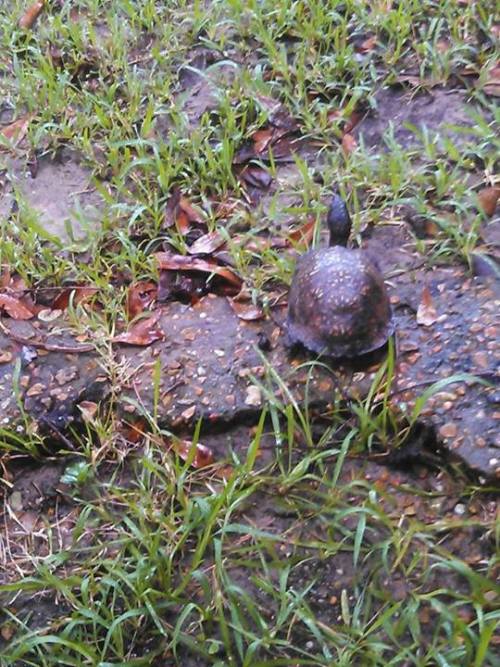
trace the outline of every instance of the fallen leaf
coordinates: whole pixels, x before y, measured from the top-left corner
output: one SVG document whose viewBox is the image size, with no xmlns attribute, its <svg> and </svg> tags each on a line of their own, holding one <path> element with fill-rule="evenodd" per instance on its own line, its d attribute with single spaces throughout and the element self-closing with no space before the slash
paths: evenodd
<svg viewBox="0 0 500 667">
<path fill-rule="evenodd" d="M 228 298 L 228 302 L 235 313 L 240 319 L 247 321 L 252 321 L 264 318 L 264 314 L 261 308 L 250 302 L 245 303 L 238 301 L 233 298 Z"/>
<path fill-rule="evenodd" d="M 169 227 L 176 226 L 179 232 L 183 235 L 188 231 L 192 223 L 200 224 L 204 223 L 204 218 L 200 211 L 191 204 L 187 197 L 182 195 L 178 187 L 175 187 L 166 204 L 164 215 L 164 226 Z"/>
<path fill-rule="evenodd" d="M 481 208 L 488 217 L 492 217 L 494 215 L 495 211 L 500 195 L 500 186 L 496 186 L 486 187 L 479 191 L 477 197 L 478 195 L 479 203 Z"/>
<path fill-rule="evenodd" d="M 481 77 L 477 84 L 486 94 L 491 96 L 500 97 L 500 65 L 497 64 L 487 72 L 485 78 L 481 81 Z"/>
<path fill-rule="evenodd" d="M 88 423 L 93 422 L 98 410 L 98 404 L 94 402 L 90 401 L 81 401 L 78 405 L 78 409 L 80 410 L 82 417 L 83 421 Z"/>
<path fill-rule="evenodd" d="M 357 143 L 354 137 L 350 133 L 345 133 L 342 138 L 342 150 L 346 156 L 350 155 L 357 147 Z"/>
<path fill-rule="evenodd" d="M 224 219 L 228 218 L 234 214 L 237 209 L 242 207 L 242 203 L 241 200 L 235 199 L 230 200 L 226 199 L 217 203 L 214 213 L 215 218 L 220 219 Z"/>
<path fill-rule="evenodd" d="M 347 120 L 343 129 L 345 134 L 349 134 L 358 124 L 363 118 L 364 114 L 362 111 L 353 111 Z"/>
<path fill-rule="evenodd" d="M 0 135 L 2 135 L 12 147 L 16 147 L 23 140 L 26 135 L 29 124 L 33 114 L 28 114 L 5 126 L 0 129 Z M 0 152 L 8 150 L 10 147 L 0 144 Z"/>
<path fill-rule="evenodd" d="M 142 417 L 138 417 L 132 422 L 129 421 L 120 423 L 119 430 L 120 436 L 124 438 L 129 444 L 137 444 L 142 441 L 145 435 L 149 430 L 147 421 Z"/>
<path fill-rule="evenodd" d="M 218 232 L 209 232 L 196 240 L 192 245 L 187 248 L 187 252 L 191 255 L 204 254 L 210 254 L 225 244 L 225 238 Z"/>
<path fill-rule="evenodd" d="M 129 319 L 133 319 L 145 310 L 151 309 L 151 307 L 157 296 L 158 289 L 155 283 L 148 281 L 141 281 L 130 286 L 128 291 L 126 308 Z"/>
<path fill-rule="evenodd" d="M 195 444 L 195 450 L 194 457 L 191 464 L 194 468 L 202 468 L 211 465 L 214 461 L 214 455 L 211 449 L 200 443 Z M 182 460 L 187 461 L 192 453 L 193 443 L 188 440 L 177 440 L 171 443 L 171 447 Z"/>
<path fill-rule="evenodd" d="M 45 4 L 45 0 L 38 0 L 30 6 L 19 20 L 19 27 L 22 29 L 30 29 L 33 25 L 43 9 Z"/>
<path fill-rule="evenodd" d="M 371 35 L 371 36 L 367 38 L 358 46 L 356 50 L 361 53 L 367 53 L 372 50 L 376 46 L 377 42 L 377 38 L 375 35 Z"/>
<path fill-rule="evenodd" d="M 418 307 L 416 319 L 418 324 L 425 326 L 429 326 L 435 323 L 438 318 L 437 312 L 433 302 L 432 296 L 428 287 L 426 285 L 422 292 L 421 302 Z"/>
<path fill-rule="evenodd" d="M 299 243 L 303 243 L 307 247 L 310 245 L 314 237 L 314 234 L 316 223 L 315 219 L 310 219 L 302 226 L 292 231 L 288 235 L 288 239 L 295 244 Z"/>
<path fill-rule="evenodd" d="M 57 296 L 52 304 L 52 308 L 62 310 L 66 310 L 72 300 L 73 306 L 87 302 L 98 292 L 98 289 L 94 287 L 82 286 L 75 285 L 70 287 L 64 288 Z"/>
<path fill-rule="evenodd" d="M 272 141 L 273 137 L 274 130 L 271 128 L 257 130 L 252 137 L 254 144 L 254 149 L 257 154 L 264 152 L 268 148 Z"/>
<path fill-rule="evenodd" d="M 218 275 L 231 284 L 240 288 L 243 282 L 241 278 L 230 269 L 226 267 L 222 267 L 212 261 L 195 257 L 171 254 L 164 252 L 157 252 L 155 255 L 161 270 L 188 271 L 198 271 L 205 273 Z"/>
<path fill-rule="evenodd" d="M 0 310 L 4 310 L 8 313 L 10 317 L 16 320 L 27 320 L 34 317 L 34 313 L 18 298 L 14 296 L 6 294 L 0 294 Z"/>
<path fill-rule="evenodd" d="M 140 320 L 129 328 L 129 330 L 112 338 L 110 342 L 141 346 L 146 346 L 158 340 L 164 340 L 165 336 L 163 329 L 159 325 L 159 320 L 161 316 L 161 311 L 157 311 L 154 315 L 148 318 Z"/>
<path fill-rule="evenodd" d="M 268 171 L 261 167 L 252 165 L 248 165 L 242 170 L 240 176 L 248 185 L 266 190 L 270 185 L 272 181 L 272 178 Z"/>
</svg>

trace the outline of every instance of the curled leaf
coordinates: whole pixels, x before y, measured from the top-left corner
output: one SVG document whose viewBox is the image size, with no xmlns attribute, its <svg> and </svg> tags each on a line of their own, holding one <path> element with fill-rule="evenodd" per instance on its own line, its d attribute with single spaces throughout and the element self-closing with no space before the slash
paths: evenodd
<svg viewBox="0 0 500 667">
<path fill-rule="evenodd" d="M 272 178 L 268 171 L 261 167 L 253 165 L 249 165 L 244 168 L 241 173 L 241 177 L 248 185 L 259 188 L 264 189 L 268 188 L 272 182 Z"/>
<path fill-rule="evenodd" d="M 57 296 L 52 304 L 52 308 L 62 310 L 66 310 L 71 302 L 74 306 L 89 301 L 98 291 L 98 289 L 94 287 L 84 286 L 74 286 L 64 288 Z"/>
<path fill-rule="evenodd" d="M 438 318 L 437 312 L 429 288 L 425 286 L 422 292 L 421 301 L 418 307 L 416 319 L 418 324 L 425 326 L 430 326 L 436 322 Z"/>
<path fill-rule="evenodd" d="M 187 250 L 190 255 L 203 254 L 210 254 L 225 244 L 225 240 L 219 232 L 209 232 L 196 240 Z"/>
<path fill-rule="evenodd" d="M 374 49 L 377 43 L 377 37 L 374 35 L 372 35 L 367 38 L 358 46 L 357 51 L 361 53 L 367 53 Z"/>
<path fill-rule="evenodd" d="M 195 257 L 171 254 L 164 252 L 157 252 L 156 256 L 160 269 L 164 270 L 185 271 L 198 271 L 203 273 L 214 274 L 219 276 L 234 286 L 241 287 L 242 283 L 242 279 L 229 268 L 220 266 L 212 261 Z"/>
<path fill-rule="evenodd" d="M 239 318 L 246 321 L 252 321 L 264 318 L 264 314 L 261 308 L 250 302 L 244 302 L 238 301 L 233 298 L 228 298 L 228 301 L 232 309 Z"/>
<path fill-rule="evenodd" d="M 292 242 L 296 244 L 300 243 L 305 245 L 307 247 L 310 245 L 314 237 L 314 234 L 316 222 L 315 219 L 311 218 L 304 225 L 300 227 L 295 229 L 288 234 L 288 239 Z"/>
<path fill-rule="evenodd" d="M 134 318 L 145 310 L 150 309 L 157 296 L 158 289 L 155 283 L 148 281 L 141 281 L 130 286 L 127 296 L 127 312 L 130 319 Z"/>
<path fill-rule="evenodd" d="M 27 114 L 0 129 L 0 135 L 7 141 L 10 146 L 15 147 L 20 144 L 26 135 L 30 121 L 32 117 L 32 114 Z M 0 142 L 0 152 L 8 150 L 8 146 L 2 145 Z"/>
<path fill-rule="evenodd" d="M 342 137 L 342 150 L 346 156 L 350 155 L 357 147 L 357 143 L 354 137 L 351 134 L 347 133 Z"/>
<path fill-rule="evenodd" d="M 19 20 L 19 27 L 22 29 L 30 29 L 33 25 L 43 9 L 45 4 L 45 0 L 38 0 L 30 6 Z"/>
<path fill-rule="evenodd" d="M 21 299 L 15 296 L 7 294 L 0 294 L 0 310 L 4 310 L 8 313 L 10 317 L 16 320 L 27 320 L 34 317 L 34 313 L 28 306 L 23 303 Z"/>
<path fill-rule="evenodd" d="M 194 457 L 191 464 L 194 468 L 202 468 L 211 465 L 214 461 L 214 454 L 210 448 L 198 442 L 195 447 Z M 188 440 L 177 440 L 172 443 L 171 447 L 178 455 L 182 460 L 187 461 L 194 454 L 192 453 L 193 443 Z"/>
<path fill-rule="evenodd" d="M 478 192 L 478 196 L 479 202 L 481 208 L 488 217 L 492 217 L 494 215 L 495 211 L 500 195 L 500 187 L 498 184 L 497 186 L 487 187 Z"/>
<path fill-rule="evenodd" d="M 148 318 L 140 320 L 129 328 L 128 331 L 113 337 L 111 342 L 125 344 L 141 346 L 147 346 L 158 340 L 164 340 L 165 334 L 163 330 L 159 324 L 159 320 L 161 316 L 161 311 L 157 311 L 154 315 Z"/>
</svg>

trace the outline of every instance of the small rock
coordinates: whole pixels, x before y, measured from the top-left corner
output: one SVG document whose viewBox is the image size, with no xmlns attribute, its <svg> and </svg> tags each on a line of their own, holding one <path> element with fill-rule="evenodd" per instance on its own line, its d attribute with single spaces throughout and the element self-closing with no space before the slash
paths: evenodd
<svg viewBox="0 0 500 667">
<path fill-rule="evenodd" d="M 444 424 L 439 430 L 440 435 L 444 438 L 452 438 L 456 437 L 457 433 L 457 428 L 456 424 L 455 424 L 451 422 Z"/>
<path fill-rule="evenodd" d="M 247 388 L 245 400 L 245 404 L 249 406 L 258 407 L 262 404 L 262 397 L 260 389 L 256 385 L 252 385 Z"/>
</svg>

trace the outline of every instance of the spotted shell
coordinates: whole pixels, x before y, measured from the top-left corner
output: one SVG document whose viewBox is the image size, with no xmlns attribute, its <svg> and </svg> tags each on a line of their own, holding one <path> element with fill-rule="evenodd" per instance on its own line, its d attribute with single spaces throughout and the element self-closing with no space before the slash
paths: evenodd
<svg viewBox="0 0 500 667">
<path fill-rule="evenodd" d="M 356 357 L 382 347 L 394 330 L 389 299 L 382 276 L 377 266 L 364 252 L 339 246 L 308 251 L 298 259 L 290 290 L 287 322 L 290 344 L 299 343 L 313 352 L 334 357 Z"/>
</svg>

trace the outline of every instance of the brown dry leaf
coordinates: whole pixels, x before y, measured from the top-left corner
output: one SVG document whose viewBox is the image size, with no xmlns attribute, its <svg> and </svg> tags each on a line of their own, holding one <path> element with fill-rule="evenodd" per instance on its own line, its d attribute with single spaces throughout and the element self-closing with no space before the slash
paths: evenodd
<svg viewBox="0 0 500 667">
<path fill-rule="evenodd" d="M 238 199 L 227 199 L 217 203 L 214 213 L 215 218 L 220 219 L 225 219 L 231 217 L 237 209 L 242 207 L 242 202 Z"/>
<path fill-rule="evenodd" d="M 33 25 L 45 6 L 45 0 L 38 0 L 30 6 L 19 20 L 19 27 L 22 29 L 30 29 Z"/>
<path fill-rule="evenodd" d="M 179 232 L 183 235 L 188 231 L 192 223 L 200 224 L 204 223 L 204 218 L 198 209 L 191 204 L 187 197 L 182 195 L 178 187 L 175 187 L 166 204 L 164 215 L 164 223 L 166 227 L 176 226 Z"/>
<path fill-rule="evenodd" d="M 254 144 L 254 148 L 256 153 L 262 153 L 268 148 L 272 141 L 274 132 L 275 129 L 269 128 L 256 131 L 252 137 Z"/>
<path fill-rule="evenodd" d="M 20 144 L 26 135 L 29 124 L 33 114 L 27 114 L 6 126 L 0 129 L 0 135 L 2 135 L 13 148 Z M 9 150 L 7 146 L 0 145 L 0 152 Z"/>
<path fill-rule="evenodd" d="M 364 113 L 360 111 L 353 111 L 350 116 L 347 120 L 344 127 L 344 133 L 347 134 L 351 133 L 353 129 L 357 126 L 359 122 L 363 119 Z"/>
<path fill-rule="evenodd" d="M 203 216 L 197 208 L 195 208 L 185 196 L 181 196 L 179 202 L 179 209 L 185 213 L 189 221 L 194 223 L 203 224 L 205 220 Z"/>
<path fill-rule="evenodd" d="M 241 319 L 247 321 L 253 321 L 264 318 L 264 313 L 259 307 L 254 304 L 250 302 L 244 303 L 228 297 L 228 301 L 235 314 Z"/>
<path fill-rule="evenodd" d="M 214 461 L 214 455 L 211 449 L 198 442 L 195 447 L 195 453 L 191 465 L 195 468 L 202 468 L 211 465 Z M 179 440 L 172 442 L 171 446 L 181 459 L 185 461 L 189 459 L 193 445 L 192 441 L 186 440 Z"/>
<path fill-rule="evenodd" d="M 8 313 L 10 317 L 16 320 L 27 320 L 34 317 L 34 312 L 28 308 L 28 306 L 24 304 L 20 298 L 7 294 L 0 294 L 0 310 L 4 310 Z"/>
<path fill-rule="evenodd" d="M 128 291 L 126 308 L 129 319 L 133 319 L 145 310 L 151 309 L 151 307 L 157 296 L 158 289 L 155 283 L 148 281 L 141 281 L 130 286 Z"/>
<path fill-rule="evenodd" d="M 478 192 L 478 197 L 481 208 L 488 217 L 492 217 L 494 215 L 495 211 L 500 195 L 500 186 L 492 186 L 484 188 Z"/>
<path fill-rule="evenodd" d="M 372 50 L 376 46 L 377 42 L 377 38 L 376 35 L 371 35 L 371 36 L 367 38 L 360 44 L 356 50 L 361 53 L 367 53 Z"/>
<path fill-rule="evenodd" d="M 219 232 L 209 232 L 196 240 L 191 246 L 187 248 L 187 252 L 191 255 L 206 254 L 210 254 L 225 244 L 225 240 Z"/>
<path fill-rule="evenodd" d="M 290 232 L 288 236 L 288 239 L 295 244 L 299 243 L 303 243 L 308 247 L 314 238 L 314 234 L 316 222 L 315 219 L 310 219 L 302 226 Z"/>
<path fill-rule="evenodd" d="M 438 318 L 437 312 L 429 288 L 425 286 L 422 292 L 421 301 L 418 307 L 416 319 L 418 324 L 425 326 L 430 326 L 436 322 Z"/>
<path fill-rule="evenodd" d="M 354 137 L 350 133 L 345 133 L 342 139 L 342 150 L 346 156 L 350 155 L 357 147 L 357 143 Z"/>
<path fill-rule="evenodd" d="M 147 346 L 158 340 L 164 340 L 165 334 L 159 324 L 159 320 L 161 316 L 161 311 L 157 311 L 154 315 L 148 318 L 140 320 L 136 323 L 127 331 L 112 338 L 111 342 L 125 344 L 141 346 Z"/>
<path fill-rule="evenodd" d="M 98 289 L 94 287 L 82 286 L 71 286 L 73 287 L 64 288 L 57 296 L 52 304 L 52 308 L 61 310 L 65 310 L 68 308 L 71 299 L 74 306 L 88 301 L 97 293 Z"/>
<path fill-rule="evenodd" d="M 98 410 L 98 404 L 94 402 L 90 401 L 81 401 L 78 405 L 78 409 L 80 410 L 82 417 L 83 421 L 88 423 L 93 422 Z"/>
<path fill-rule="evenodd" d="M 121 422 L 119 429 L 120 435 L 130 444 L 137 444 L 142 441 L 145 435 L 150 430 L 147 422 L 143 417 L 139 417 L 133 421 Z"/>
<path fill-rule="evenodd" d="M 196 257 L 170 254 L 165 252 L 157 252 L 155 255 L 161 270 L 188 271 L 198 271 L 210 274 L 215 274 L 221 277 L 231 284 L 235 286 L 241 287 L 243 280 L 230 269 L 226 267 L 222 267 L 212 261 L 207 260 Z"/>
<path fill-rule="evenodd" d="M 483 92 L 491 96 L 500 97 L 500 65 L 498 64 L 490 69 L 487 74 L 483 84 L 478 83 L 482 88 Z"/>
<path fill-rule="evenodd" d="M 270 185 L 272 181 L 272 178 L 268 171 L 263 168 L 258 166 L 251 165 L 244 168 L 241 173 L 241 178 L 249 185 L 263 189 L 267 189 Z"/>
</svg>

